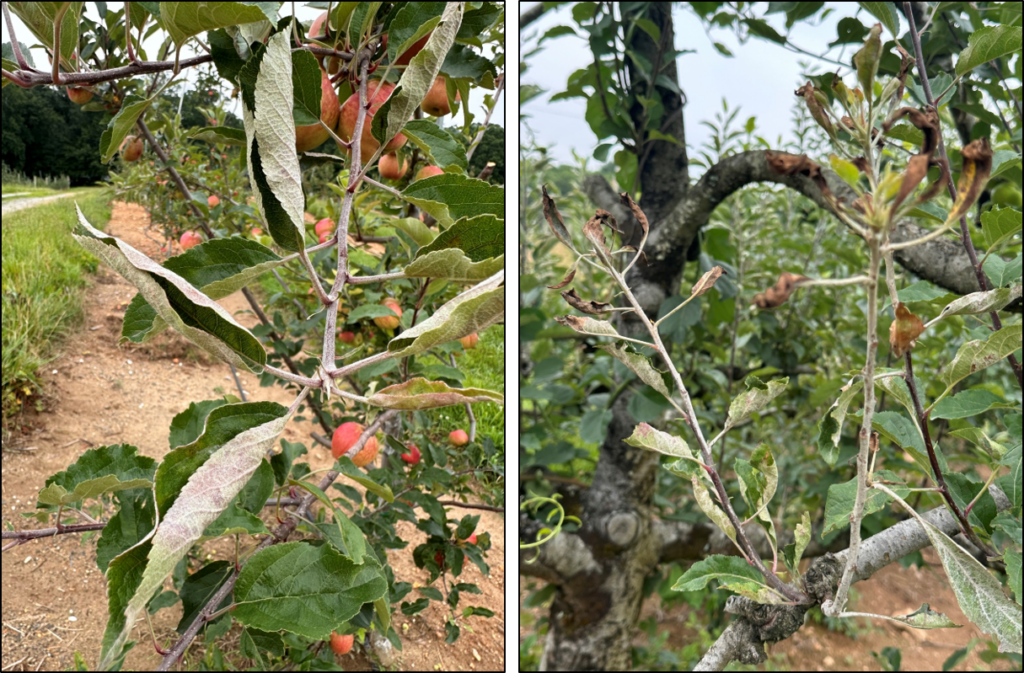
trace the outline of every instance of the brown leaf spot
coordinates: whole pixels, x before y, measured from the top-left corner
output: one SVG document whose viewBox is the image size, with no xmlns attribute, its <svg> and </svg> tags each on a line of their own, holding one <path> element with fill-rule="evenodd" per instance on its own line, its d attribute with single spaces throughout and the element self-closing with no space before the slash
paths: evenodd
<svg viewBox="0 0 1024 673">
<path fill-rule="evenodd" d="M 890 327 L 890 345 L 894 356 L 901 357 L 913 348 L 917 339 L 924 330 L 924 325 L 920 318 L 909 311 L 903 303 L 897 303 L 894 320 Z"/>
<path fill-rule="evenodd" d="M 570 289 L 561 293 L 564 300 L 574 308 L 584 313 L 592 315 L 600 315 L 609 311 L 613 306 L 608 303 L 582 299 L 574 289 Z"/>
<path fill-rule="evenodd" d="M 754 302 L 760 309 L 775 308 L 785 303 L 801 281 L 810 280 L 806 277 L 801 275 L 783 272 L 774 286 L 768 289 L 763 293 L 759 293 L 754 296 Z"/>
<path fill-rule="evenodd" d="M 701 296 L 712 288 L 719 277 L 726 272 L 721 266 L 715 266 L 700 278 L 691 291 L 691 297 Z"/>
</svg>

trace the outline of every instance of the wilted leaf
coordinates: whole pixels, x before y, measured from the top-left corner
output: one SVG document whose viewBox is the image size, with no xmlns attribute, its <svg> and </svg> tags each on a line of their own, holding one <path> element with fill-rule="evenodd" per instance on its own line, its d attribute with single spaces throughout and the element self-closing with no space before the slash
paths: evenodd
<svg viewBox="0 0 1024 673">
<path fill-rule="evenodd" d="M 442 381 L 430 381 L 418 377 L 396 385 L 389 386 L 369 396 L 368 400 L 370 404 L 391 409 L 414 410 L 428 409 L 474 402 L 491 402 L 503 404 L 503 397 L 500 393 L 474 388 L 451 388 Z"/>
<path fill-rule="evenodd" d="M 544 216 L 556 237 L 564 244 L 573 250 L 571 234 L 568 231 L 554 201 L 546 191 L 546 186 L 542 186 L 542 204 Z"/>
<path fill-rule="evenodd" d="M 550 289 L 557 290 L 562 288 L 571 283 L 575 276 L 580 259 L 581 258 L 577 258 L 561 282 L 551 286 L 546 286 Z"/>
<path fill-rule="evenodd" d="M 807 277 L 800 275 L 787 272 L 783 272 L 774 286 L 770 288 L 763 293 L 756 294 L 753 299 L 754 303 L 761 309 L 776 308 L 786 302 L 794 290 L 797 288 L 800 281 L 809 280 Z"/>
<path fill-rule="evenodd" d="M 561 293 L 564 300 L 574 308 L 584 313 L 592 315 L 600 315 L 611 310 L 614 307 L 608 303 L 582 299 L 574 289 L 570 289 Z"/>
<path fill-rule="evenodd" d="M 893 617 L 887 618 L 917 629 L 958 628 L 962 626 L 955 623 L 944 614 L 931 610 L 928 603 L 924 603 L 919 610 L 904 616 Z"/>
<path fill-rule="evenodd" d="M 924 325 L 920 318 L 909 311 L 903 303 L 896 303 L 895 318 L 890 327 L 890 344 L 893 354 L 897 357 L 901 357 L 913 348 L 917 339 L 924 330 Z"/>
<path fill-rule="evenodd" d="M 1017 285 L 1010 288 L 1000 288 L 984 292 L 976 292 L 963 296 L 944 307 L 940 315 L 944 317 L 955 315 L 970 315 L 986 313 L 990 311 L 1001 309 L 1021 296 L 1022 292 L 1022 285 Z"/>
<path fill-rule="evenodd" d="M 618 337 L 620 336 L 610 322 L 596 320 L 591 318 L 569 315 L 562 317 L 554 317 L 555 321 L 580 333 L 598 336 L 607 336 Z"/>
<path fill-rule="evenodd" d="M 877 72 L 882 53 L 882 45 L 880 37 L 882 27 L 880 23 L 872 26 L 862 48 L 854 54 L 853 62 L 857 72 L 859 82 L 866 95 L 872 96 L 874 80 Z"/>
<path fill-rule="evenodd" d="M 987 184 L 991 171 L 993 154 L 987 137 L 982 137 L 973 141 L 962 149 L 962 168 L 960 178 L 957 185 L 957 198 L 949 216 L 950 221 L 958 219 L 967 212 L 979 197 Z"/>
<path fill-rule="evenodd" d="M 698 297 L 710 290 L 718 279 L 726 271 L 720 266 L 715 266 L 704 274 L 691 289 L 691 297 Z"/>
<path fill-rule="evenodd" d="M 761 410 L 770 402 L 784 392 L 789 382 L 788 377 L 769 381 L 765 388 L 748 384 L 749 388 L 735 397 L 730 404 L 729 414 L 725 424 L 724 430 L 728 430 L 752 414 Z"/>
<path fill-rule="evenodd" d="M 615 357 L 635 373 L 645 383 L 650 386 L 670 400 L 671 395 L 663 380 L 661 372 L 655 368 L 648 358 L 638 353 L 633 353 L 612 344 L 603 344 L 599 347 Z"/>
</svg>

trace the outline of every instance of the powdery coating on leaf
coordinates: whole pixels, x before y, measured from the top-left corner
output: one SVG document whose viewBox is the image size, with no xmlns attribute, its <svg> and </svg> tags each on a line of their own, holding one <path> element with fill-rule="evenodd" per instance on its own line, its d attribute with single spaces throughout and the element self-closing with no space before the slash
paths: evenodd
<svg viewBox="0 0 1024 673">
<path fill-rule="evenodd" d="M 667 398 L 672 397 L 662 377 L 661 372 L 654 367 L 650 360 L 641 354 L 629 352 L 612 344 L 604 344 L 598 347 L 606 351 L 636 373 L 642 381 L 656 390 Z"/>
<path fill-rule="evenodd" d="M 389 352 L 398 357 L 414 354 L 473 333 L 478 333 L 501 320 L 504 315 L 504 270 L 457 296 L 440 308 L 426 320 L 394 338 L 388 345 Z"/>
<path fill-rule="evenodd" d="M 224 445 L 194 473 L 151 537 L 152 546 L 141 582 L 128 603 L 125 613 L 125 625 L 111 644 L 99 666 L 98 670 L 110 670 L 110 665 L 118 656 L 131 629 L 148 602 L 177 564 L 200 537 L 207 526 L 214 522 L 240 492 L 283 430 L 290 418 L 287 414 L 278 419 L 242 432 Z M 148 535 L 139 545 L 151 540 Z"/>
<path fill-rule="evenodd" d="M 303 217 L 305 198 L 302 190 L 301 175 L 298 158 L 295 152 L 295 130 L 293 113 L 292 60 L 289 42 L 290 32 L 283 31 L 270 38 L 256 79 L 254 123 L 255 139 L 258 143 L 263 172 L 271 190 L 295 227 L 301 240 L 304 228 Z"/>
<path fill-rule="evenodd" d="M 923 603 L 919 610 L 909 614 L 892 618 L 894 621 L 898 621 L 914 628 L 925 630 L 929 629 L 946 628 L 959 628 L 962 626 L 955 623 L 944 614 L 933 611 L 928 603 Z"/>
<path fill-rule="evenodd" d="M 591 318 L 569 315 L 562 317 L 555 316 L 555 321 L 580 333 L 598 336 L 605 336 L 618 337 L 620 336 L 610 322 L 595 320 Z"/>
<path fill-rule="evenodd" d="M 762 575 L 743 558 L 735 556 L 714 555 L 696 563 L 682 575 L 672 588 L 677 591 L 696 591 L 705 588 L 710 581 L 717 580 L 723 587 L 757 601 L 776 603 L 786 602 L 784 598 L 767 586 Z M 750 602 L 737 600 L 730 603 L 728 609 L 749 618 L 748 607 L 753 607 Z"/>
<path fill-rule="evenodd" d="M 950 302 L 942 309 L 941 318 L 949 316 L 969 316 L 969 314 L 986 313 L 991 310 L 998 310 L 1021 296 L 1021 286 L 1017 285 L 1011 288 L 1001 288 L 984 292 L 975 292 Z"/>
<path fill-rule="evenodd" d="M 161 21 L 176 44 L 180 45 L 189 38 L 209 30 L 236 25 L 264 21 L 268 18 L 259 7 L 246 5 L 242 3 L 192 2 L 174 2 L 161 5 Z M 291 32 L 283 31 L 289 36 Z"/>
<path fill-rule="evenodd" d="M 631 436 L 623 441 L 627 444 L 666 455 L 682 458 L 693 459 L 694 457 L 687 444 L 683 439 L 655 429 L 646 423 L 640 423 L 635 427 Z"/>
<path fill-rule="evenodd" d="M 423 256 L 417 258 L 404 269 L 406 277 L 418 277 L 475 282 L 485 279 L 504 268 L 504 255 L 474 264 L 461 249 L 454 248 L 430 252 Z"/>
<path fill-rule="evenodd" d="M 767 382 L 767 389 L 753 387 L 738 395 L 730 404 L 729 415 L 725 425 L 726 430 L 731 428 L 741 421 L 764 408 L 770 402 L 784 392 L 789 380 L 787 377 Z"/>
<path fill-rule="evenodd" d="M 606 313 L 614 307 L 608 303 L 582 299 L 574 289 L 560 293 L 564 300 L 571 306 L 584 313 L 592 315 L 600 315 Z"/>
<path fill-rule="evenodd" d="M 1020 654 L 1022 650 L 1022 617 L 1021 608 L 1006 597 L 998 580 L 972 556 L 957 545 L 954 541 L 933 525 L 919 518 L 917 522 L 923 526 L 939 556 L 957 598 L 959 606 L 966 616 L 985 633 L 999 637 L 999 652 L 1012 652 Z"/>
<path fill-rule="evenodd" d="M 499 393 L 481 389 L 471 388 L 455 389 L 440 381 L 429 381 L 423 378 L 414 378 L 403 383 L 386 387 L 368 398 L 370 404 L 387 408 L 407 410 L 419 410 L 477 402 L 492 402 L 503 405 L 503 396 Z"/>
<path fill-rule="evenodd" d="M 1021 324 L 1007 326 L 991 335 L 987 341 L 975 340 L 963 344 L 958 351 L 953 361 L 946 370 L 945 377 L 947 386 L 951 386 L 975 372 L 988 367 L 1006 357 L 1017 349 L 1021 347 L 1022 329 Z"/>
<path fill-rule="evenodd" d="M 256 372 L 261 372 L 266 361 L 266 352 L 258 340 L 247 330 L 236 322 L 226 310 L 175 273 L 163 267 L 126 243 L 92 227 L 76 204 L 80 225 L 73 237 L 85 248 L 104 261 L 123 277 L 138 288 L 141 294 L 161 318 L 190 340 L 226 362 Z M 168 300 L 167 292 L 152 276 L 161 277 L 176 289 L 192 304 L 213 311 L 220 322 L 217 326 L 220 332 L 231 337 L 233 344 L 203 329 L 187 325 Z M 243 355 L 243 350 L 253 356 Z"/>
</svg>

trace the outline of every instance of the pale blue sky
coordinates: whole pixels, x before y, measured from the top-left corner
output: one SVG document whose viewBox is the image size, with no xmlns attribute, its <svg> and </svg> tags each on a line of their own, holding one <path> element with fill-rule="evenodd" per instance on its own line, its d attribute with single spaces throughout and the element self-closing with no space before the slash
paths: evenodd
<svg viewBox="0 0 1024 673">
<path fill-rule="evenodd" d="M 712 33 L 714 40 L 726 46 L 734 55 L 731 59 L 717 52 L 694 12 L 676 2 L 673 14 L 677 50 L 693 49 L 697 52 L 680 56 L 677 62 L 680 84 L 688 99 L 684 112 L 688 146 L 700 147 L 712 132 L 699 122 L 714 119 L 715 113 L 722 110 L 722 97 L 727 99 L 731 111 L 737 106 L 742 108 L 736 120 L 741 126 L 749 116 L 757 116 L 758 133 L 774 145 L 778 138 L 791 139 L 791 110 L 801 71 L 798 60 L 816 62 L 819 72 L 836 70 L 837 65 L 802 54 L 792 53 L 781 45 L 752 37 L 741 46 L 731 30 L 715 28 Z M 542 51 L 529 59 L 530 68 L 522 77 L 522 82 L 539 85 L 548 91 L 525 106 L 522 111 L 531 116 L 526 122 L 539 144 L 547 146 L 557 161 L 572 162 L 571 149 L 588 156 L 599 143 L 584 119 L 585 99 L 549 102 L 550 95 L 564 90 L 568 75 L 592 62 L 592 55 L 584 39 L 569 35 L 545 41 Z M 789 32 L 790 42 L 814 54 L 824 54 L 834 60 L 849 63 L 858 44 L 840 45 L 828 51 L 828 43 L 837 37 L 836 25 L 841 18 L 859 13 L 860 22 L 869 25 L 878 22 L 855 3 L 826 3 L 833 11 L 822 21 L 815 20 L 815 26 L 800 20 Z M 570 3 L 548 12 L 521 34 L 521 51 L 525 53 L 536 46 L 537 39 L 554 25 L 574 25 Z M 765 18 L 777 31 L 786 35 L 785 14 L 773 14 Z M 522 128 L 523 139 L 528 137 L 528 129 Z M 850 74 L 849 66 L 842 73 Z"/>
</svg>

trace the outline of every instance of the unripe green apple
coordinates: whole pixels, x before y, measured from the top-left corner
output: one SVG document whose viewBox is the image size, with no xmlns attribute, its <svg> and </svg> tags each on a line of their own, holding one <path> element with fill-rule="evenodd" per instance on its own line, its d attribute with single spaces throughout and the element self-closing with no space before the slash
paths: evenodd
<svg viewBox="0 0 1024 673">
<path fill-rule="evenodd" d="M 1011 206 L 1022 207 L 1022 193 L 1016 186 L 1009 182 L 1003 182 L 993 191 L 991 197 L 994 204 L 1005 206 Z"/>
</svg>

